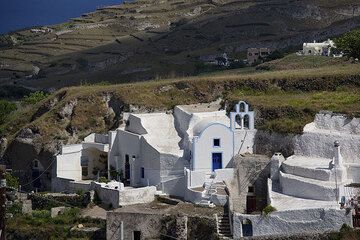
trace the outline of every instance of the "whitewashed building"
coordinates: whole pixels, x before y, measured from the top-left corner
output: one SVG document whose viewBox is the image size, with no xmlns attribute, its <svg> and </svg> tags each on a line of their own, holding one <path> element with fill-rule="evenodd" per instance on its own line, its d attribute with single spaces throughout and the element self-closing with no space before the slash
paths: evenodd
<svg viewBox="0 0 360 240">
<path fill-rule="evenodd" d="M 208 203 L 213 202 L 222 205 L 226 203 L 226 195 L 217 195 L 217 188 L 225 188 L 221 185 L 224 180 L 233 178 L 233 158 L 238 153 L 253 153 L 254 139 L 256 131 L 254 127 L 254 112 L 249 110 L 248 104 L 240 101 L 228 118 L 225 110 L 219 110 L 219 105 L 210 108 L 205 104 L 179 106 L 175 107 L 172 114 L 164 113 L 125 114 L 126 123 L 115 131 L 110 131 L 108 135 L 93 134 L 84 139 L 83 143 L 76 145 L 64 146 L 61 153 L 57 157 L 55 170 L 56 176 L 53 180 L 53 191 L 61 191 L 66 181 L 71 182 L 77 186 L 90 186 L 91 181 L 103 176 L 117 180 L 126 186 L 135 188 L 153 186 L 159 191 L 166 194 L 182 197 L 190 201 L 198 203 L 204 201 Z"/>
<path fill-rule="evenodd" d="M 313 43 L 303 43 L 302 55 L 315 55 L 326 56 L 330 56 L 331 52 L 331 49 L 335 47 L 335 43 L 331 40 L 329 39 L 326 41 L 322 42 L 318 42 L 314 41 Z"/>
<path fill-rule="evenodd" d="M 281 153 L 275 153 L 271 160 L 271 175 L 268 181 L 268 204 L 278 209 L 267 216 L 265 222 L 263 215 L 252 215 L 233 213 L 233 233 L 235 238 L 246 236 L 259 236 L 283 234 L 295 234 L 316 232 L 337 231 L 345 224 L 356 227 L 360 226 L 359 200 L 360 194 L 360 119 L 356 118 L 350 119 L 343 115 L 322 112 L 316 115 L 314 122 L 307 124 L 304 128 L 303 134 L 296 137 L 294 155 L 285 159 Z"/>
</svg>

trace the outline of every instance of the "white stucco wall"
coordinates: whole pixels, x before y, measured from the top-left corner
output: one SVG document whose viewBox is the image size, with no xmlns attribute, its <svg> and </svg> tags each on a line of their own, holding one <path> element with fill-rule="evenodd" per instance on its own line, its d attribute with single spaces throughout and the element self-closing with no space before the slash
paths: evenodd
<svg viewBox="0 0 360 240">
<path fill-rule="evenodd" d="M 249 215 L 236 213 L 233 215 L 234 233 L 234 238 L 238 238 L 242 237 L 242 221 L 246 219 L 250 220 L 252 222 L 253 230 L 253 236 L 277 235 L 286 234 L 294 234 L 308 232 L 306 233 L 317 232 L 338 231 L 344 223 L 345 223 L 352 227 L 352 219 L 351 214 L 346 214 L 346 210 L 324 209 L 309 209 L 305 210 L 293 210 L 277 212 L 274 212 L 266 216 L 262 215 Z"/>
<path fill-rule="evenodd" d="M 119 202 L 120 206 L 124 206 L 134 204 L 149 203 L 155 200 L 156 189 L 153 185 L 148 187 L 136 188 L 129 189 L 125 189 L 119 192 Z"/>
<path fill-rule="evenodd" d="M 163 181 L 162 184 L 161 190 L 165 193 L 171 196 L 183 197 L 185 196 L 186 186 L 185 176 L 181 176 L 183 177 L 178 177 L 170 179 L 166 181 Z"/>
<path fill-rule="evenodd" d="M 192 166 L 192 170 L 201 170 L 205 171 L 212 172 L 212 153 L 222 153 L 222 168 L 230 167 L 228 166 L 233 157 L 234 142 L 233 136 L 233 132 L 229 128 L 222 124 L 215 123 L 208 126 L 204 129 L 198 137 L 194 139 L 193 155 Z M 220 147 L 213 147 L 213 141 L 216 137 L 220 139 Z"/>
<path fill-rule="evenodd" d="M 56 158 L 56 177 L 75 180 L 82 180 L 81 165 L 80 161 L 81 157 L 81 148 L 82 148 L 81 144 L 77 145 L 70 145 L 65 148 L 64 146 L 62 150 L 62 155 L 57 155 Z"/>
<path fill-rule="evenodd" d="M 282 191 L 282 193 L 288 195 L 307 199 L 311 199 L 327 201 L 332 201 L 336 200 L 336 186 L 334 182 L 323 181 L 306 178 L 305 179 L 297 176 L 280 172 L 279 178 L 280 184 Z"/>
<path fill-rule="evenodd" d="M 125 159 L 126 155 L 129 155 L 130 169 L 131 169 L 130 173 L 131 181 L 132 179 L 131 186 L 137 186 L 140 184 L 140 180 L 138 178 L 138 174 L 134 176 L 137 171 L 137 167 L 132 160 L 133 156 L 135 156 L 136 161 L 140 161 L 141 155 L 140 151 L 141 143 L 141 136 L 118 128 L 113 146 L 110 153 L 110 163 L 119 173 L 122 172 L 125 178 Z"/>
<path fill-rule="evenodd" d="M 327 113 L 329 114 L 316 114 L 315 121 L 305 126 L 303 134 L 295 139 L 295 154 L 300 155 L 328 158 L 333 158 L 334 154 L 333 150 L 334 141 L 338 140 L 340 143 L 341 153 L 345 163 L 360 163 L 360 140 L 360 120 L 355 118 L 353 119 L 349 119 L 341 115 L 335 115 Z"/>
<path fill-rule="evenodd" d="M 203 186 L 207 172 L 208 171 L 192 171 L 188 169 L 186 169 L 186 175 L 185 175 L 187 187 L 190 188 Z"/>
<path fill-rule="evenodd" d="M 234 149 L 235 155 L 240 154 L 248 153 L 252 154 L 254 151 L 254 141 L 257 130 L 235 130 L 234 133 Z"/>
<path fill-rule="evenodd" d="M 219 169 L 215 170 L 215 175 L 214 182 L 216 182 L 231 181 L 233 178 L 234 180 L 235 173 L 235 169 L 233 168 L 228 168 L 224 169 Z"/>
</svg>

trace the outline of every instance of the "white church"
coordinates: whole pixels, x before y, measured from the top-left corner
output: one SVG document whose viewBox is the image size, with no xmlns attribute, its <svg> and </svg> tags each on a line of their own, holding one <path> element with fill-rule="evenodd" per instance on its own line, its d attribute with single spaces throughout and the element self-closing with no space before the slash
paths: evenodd
<svg viewBox="0 0 360 240">
<path fill-rule="evenodd" d="M 235 106 L 234 111 L 227 115 L 226 111 L 203 104 L 176 106 L 173 113 L 151 113 L 137 114 L 131 113 L 125 114 L 125 124 L 114 131 L 110 131 L 107 135 L 91 134 L 80 144 L 63 146 L 61 153 L 56 158 L 55 176 L 52 180 L 52 191 L 74 191 L 79 188 L 90 190 L 93 181 L 99 181 L 100 176 L 118 181 L 104 185 L 117 191 L 128 190 L 129 195 L 132 188 L 140 193 L 142 188 L 146 191 L 151 186 L 155 187 L 157 192 L 174 196 L 182 197 L 189 201 L 197 203 L 210 202 L 223 206 L 226 202 L 223 180 L 232 179 L 234 175 L 233 160 L 235 155 L 243 153 L 253 153 L 255 131 L 254 124 L 254 112 L 250 110 L 248 104 L 242 101 Z"/>
</svg>

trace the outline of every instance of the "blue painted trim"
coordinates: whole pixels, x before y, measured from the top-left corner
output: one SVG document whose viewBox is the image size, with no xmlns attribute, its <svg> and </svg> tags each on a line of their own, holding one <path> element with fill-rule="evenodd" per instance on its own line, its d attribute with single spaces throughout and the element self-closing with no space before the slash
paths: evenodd
<svg viewBox="0 0 360 240">
<path fill-rule="evenodd" d="M 212 165 L 211 168 L 212 172 L 216 171 L 214 170 L 213 155 L 215 153 L 221 154 L 221 168 L 217 168 L 219 169 L 223 169 L 223 151 L 212 151 L 211 154 L 211 161 Z"/>
</svg>

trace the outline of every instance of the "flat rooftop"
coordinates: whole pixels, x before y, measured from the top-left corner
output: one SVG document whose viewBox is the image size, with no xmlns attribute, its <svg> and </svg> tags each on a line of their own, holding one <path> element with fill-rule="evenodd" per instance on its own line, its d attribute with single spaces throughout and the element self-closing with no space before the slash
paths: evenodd
<svg viewBox="0 0 360 240">
<path fill-rule="evenodd" d="M 214 112 L 222 110 L 225 110 L 220 107 L 222 107 L 220 103 L 221 103 L 221 100 L 217 100 L 217 101 L 209 103 L 203 103 L 187 105 L 180 105 L 176 107 L 178 107 L 189 113 L 195 113 L 210 112 Z"/>
<path fill-rule="evenodd" d="M 135 213 L 154 214 L 180 214 L 188 216 L 197 216 L 212 217 L 214 213 L 220 214 L 224 211 L 223 207 L 217 207 L 211 208 L 194 205 L 195 204 L 180 201 L 177 205 L 167 204 L 156 200 L 152 202 L 147 204 L 137 204 L 123 207 L 115 209 L 111 212 Z"/>
</svg>

